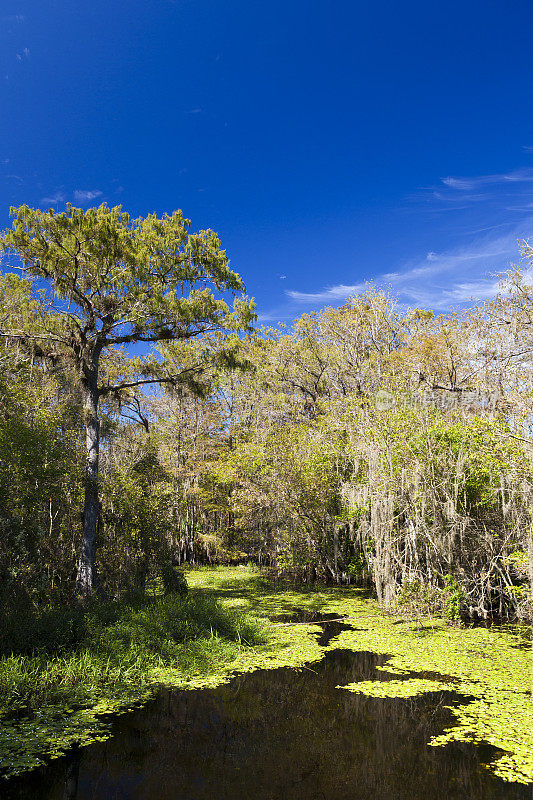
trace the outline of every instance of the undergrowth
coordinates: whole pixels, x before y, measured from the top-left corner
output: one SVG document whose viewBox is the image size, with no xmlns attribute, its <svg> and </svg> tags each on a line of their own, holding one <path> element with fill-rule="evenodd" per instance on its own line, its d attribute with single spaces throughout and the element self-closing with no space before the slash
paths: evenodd
<svg viewBox="0 0 533 800">
<path fill-rule="evenodd" d="M 129 686 L 141 687 L 150 682 L 152 669 L 169 666 L 180 672 L 205 674 L 222 662 L 235 658 L 240 646 L 258 644 L 264 641 L 259 624 L 250 617 L 223 607 L 213 598 L 193 592 L 186 596 L 172 594 L 145 601 L 94 605 L 86 610 L 79 608 L 49 611 L 45 613 L 12 612 L 2 618 L 0 630 L 0 714 L 4 719 L 22 716 L 31 718 L 42 706 L 58 705 L 61 709 L 87 707 L 108 695 L 127 694 Z"/>
</svg>

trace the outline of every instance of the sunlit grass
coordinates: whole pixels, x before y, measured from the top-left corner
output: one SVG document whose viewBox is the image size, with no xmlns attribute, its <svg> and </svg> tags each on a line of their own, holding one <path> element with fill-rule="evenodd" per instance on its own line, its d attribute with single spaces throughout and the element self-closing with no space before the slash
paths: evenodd
<svg viewBox="0 0 533 800">
<path fill-rule="evenodd" d="M 32 620 L 26 612 L 17 628 L 15 614 L 4 627 L 2 649 L 6 655 L 0 661 L 0 712 L 4 717 L 23 714 L 30 716 L 43 705 L 58 704 L 64 707 L 73 707 L 90 704 L 102 694 L 125 691 L 131 683 L 139 686 L 149 683 L 152 669 L 171 666 L 176 671 L 204 673 L 226 659 L 234 659 L 239 647 L 261 643 L 265 639 L 257 622 L 233 609 L 225 608 L 214 598 L 193 593 L 187 596 L 173 595 L 159 597 L 139 607 L 124 604 L 97 606 L 81 615 L 79 610 L 37 615 Z M 13 633 L 11 642 L 5 633 Z"/>
</svg>

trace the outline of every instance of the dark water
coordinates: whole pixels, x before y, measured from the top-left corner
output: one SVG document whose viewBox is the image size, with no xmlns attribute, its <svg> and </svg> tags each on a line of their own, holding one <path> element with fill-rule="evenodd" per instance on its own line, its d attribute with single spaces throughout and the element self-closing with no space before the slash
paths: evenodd
<svg viewBox="0 0 533 800">
<path fill-rule="evenodd" d="M 277 615 L 271 618 L 272 622 L 277 623 L 307 623 L 320 624 L 322 621 L 328 624 L 321 624 L 322 631 L 317 640 L 318 644 L 322 647 L 327 646 L 331 640 L 340 634 L 343 630 L 358 630 L 352 625 L 346 624 L 341 621 L 338 614 L 322 614 L 318 612 L 305 609 L 295 609 L 290 613 Z"/>
<path fill-rule="evenodd" d="M 300 670 L 287 669 L 263 670 L 235 677 L 230 683 L 213 690 L 184 691 L 163 690 L 143 709 L 118 719 L 113 739 L 80 750 L 21 779 L 0 785 L 0 795 L 10 800 L 41 798 L 48 800 L 324 800 L 504 800 L 532 800 L 532 788 L 504 782 L 491 776 L 483 767 L 498 751 L 457 742 L 438 749 L 427 746 L 428 739 L 453 723 L 452 714 L 445 707 L 461 700 L 451 691 L 406 700 L 369 698 L 334 688 L 339 684 L 381 677 L 375 666 L 385 663 L 388 657 L 342 650 L 328 651 L 323 660 Z M 330 622 L 323 626 L 322 641 L 338 633 L 342 622 Z"/>
</svg>

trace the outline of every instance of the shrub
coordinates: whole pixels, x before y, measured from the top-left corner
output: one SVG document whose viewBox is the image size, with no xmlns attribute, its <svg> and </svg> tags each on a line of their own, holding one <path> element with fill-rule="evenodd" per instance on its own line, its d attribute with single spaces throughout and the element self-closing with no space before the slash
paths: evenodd
<svg viewBox="0 0 533 800">
<path fill-rule="evenodd" d="M 460 586 L 452 575 L 445 576 L 445 582 L 443 594 L 443 614 L 446 619 L 457 623 L 461 618 L 465 607 L 466 595 L 464 589 Z"/>
</svg>

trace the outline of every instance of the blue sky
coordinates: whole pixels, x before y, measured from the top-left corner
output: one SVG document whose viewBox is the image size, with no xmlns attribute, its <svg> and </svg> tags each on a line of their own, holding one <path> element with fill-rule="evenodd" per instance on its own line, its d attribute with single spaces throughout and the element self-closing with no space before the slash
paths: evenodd
<svg viewBox="0 0 533 800">
<path fill-rule="evenodd" d="M 194 227 L 218 230 L 233 265 L 257 300 L 260 322 L 289 321 L 306 311 L 340 303 L 370 281 L 390 285 L 404 303 L 443 310 L 493 293 L 495 280 L 489 276 L 519 258 L 517 241 L 533 235 L 533 49 L 531 45 L 533 6 L 529 0 L 461 0 L 317 3 L 312 0 L 224 0 L 90 0 L 2 0 L 0 15 L 0 227 L 7 226 L 9 205 L 62 206 L 67 200 L 84 207 L 97 203 L 120 204 L 133 215 L 182 209 Z"/>
</svg>

